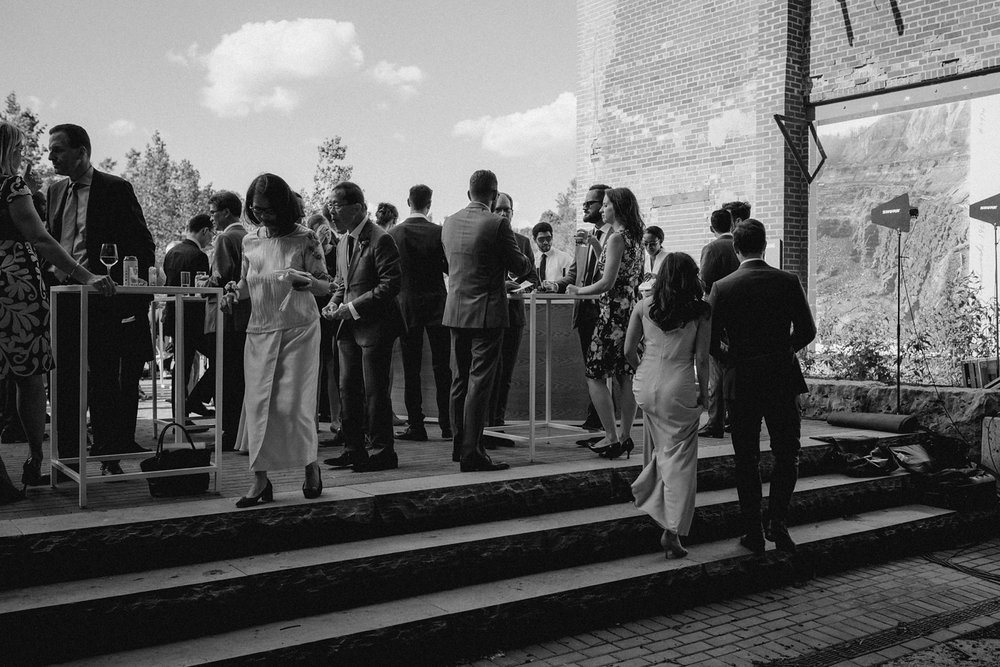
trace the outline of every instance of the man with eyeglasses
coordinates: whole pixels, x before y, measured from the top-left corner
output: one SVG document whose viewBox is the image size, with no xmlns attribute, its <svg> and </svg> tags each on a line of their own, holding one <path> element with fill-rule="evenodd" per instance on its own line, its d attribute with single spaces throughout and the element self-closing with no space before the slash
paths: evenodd
<svg viewBox="0 0 1000 667">
<path fill-rule="evenodd" d="M 223 315 L 223 367 L 225 371 L 222 384 L 223 392 L 221 421 L 223 450 L 234 450 L 245 389 L 243 368 L 247 326 L 250 318 L 251 302 L 247 299 L 234 303 L 231 312 Z M 241 222 L 242 202 L 236 193 L 229 191 L 219 191 L 209 197 L 208 212 L 218 232 L 211 258 L 211 275 L 207 286 L 222 287 L 231 282 L 239 282 L 241 275 L 243 252 L 242 242 L 248 232 Z"/>
<path fill-rule="evenodd" d="M 605 228 L 601 213 L 605 190 L 610 189 L 606 184 L 594 184 L 588 190 L 583 203 L 583 223 L 595 225 L 592 233 L 585 229 L 578 230 L 576 234 L 576 245 L 588 245 L 586 266 L 579 267 L 575 257 L 565 276 L 546 287 L 563 294 L 569 284 L 589 285 L 594 283 L 600 276 L 596 269 L 597 264 L 610 230 Z M 577 329 L 581 345 L 582 354 L 584 358 L 592 338 L 599 310 L 597 300 L 579 300 L 574 303 L 573 327 Z M 602 426 L 593 404 L 589 401 L 585 419 L 581 427 L 593 430 L 601 430 Z M 582 272 L 582 278 L 578 283 L 577 276 Z"/>
<path fill-rule="evenodd" d="M 543 221 L 536 224 L 532 229 L 532 236 L 539 251 L 536 263 L 536 269 L 540 283 L 544 284 L 548 283 L 551 288 L 556 280 L 565 276 L 572 264 L 574 258 L 568 253 L 553 247 L 553 228 L 551 224 Z"/>
</svg>

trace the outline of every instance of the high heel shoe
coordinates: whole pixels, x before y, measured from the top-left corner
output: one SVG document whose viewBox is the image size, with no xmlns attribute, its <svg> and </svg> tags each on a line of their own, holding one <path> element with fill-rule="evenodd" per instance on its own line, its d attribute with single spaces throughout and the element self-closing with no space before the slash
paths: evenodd
<svg viewBox="0 0 1000 667">
<path fill-rule="evenodd" d="M 598 442 L 588 446 L 589 450 L 603 457 L 610 449 L 619 445 L 619 443 L 608 443 L 601 446 L 597 446 L 601 441 L 599 440 Z"/>
<path fill-rule="evenodd" d="M 688 552 L 680 543 L 678 535 L 669 530 L 665 530 L 660 541 L 662 547 L 663 547 L 666 559 L 677 558 L 682 558 L 688 555 Z"/>
<path fill-rule="evenodd" d="M 40 486 L 46 483 L 42 479 L 41 470 L 42 458 L 30 457 L 23 463 L 23 471 L 21 481 L 23 486 Z"/>
<path fill-rule="evenodd" d="M 625 440 L 617 443 L 613 443 L 608 450 L 600 455 L 609 459 L 615 459 L 620 457 L 624 452 L 629 460 L 631 451 L 634 449 L 634 442 L 630 437 Z"/>
<path fill-rule="evenodd" d="M 308 479 L 303 483 L 302 490 L 303 494 L 306 499 L 313 499 L 317 498 L 321 495 L 323 488 L 323 484 L 321 475 L 321 471 L 317 465 L 316 475 L 317 473 L 318 483 L 315 487 L 308 486 Z"/>
<path fill-rule="evenodd" d="M 256 496 L 244 496 L 239 499 L 236 504 L 236 508 L 242 508 L 251 507 L 258 504 L 268 503 L 273 501 L 273 487 L 271 481 L 268 480 L 267 484 L 261 493 Z"/>
</svg>

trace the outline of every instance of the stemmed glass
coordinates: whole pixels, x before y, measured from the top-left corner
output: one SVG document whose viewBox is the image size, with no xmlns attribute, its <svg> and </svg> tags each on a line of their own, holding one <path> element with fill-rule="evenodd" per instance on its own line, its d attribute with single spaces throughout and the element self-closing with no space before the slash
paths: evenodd
<svg viewBox="0 0 1000 667">
<path fill-rule="evenodd" d="M 105 243 L 101 245 L 100 256 L 100 260 L 107 268 L 109 276 L 110 275 L 111 267 L 115 265 L 119 260 L 117 244 L 111 243 Z"/>
</svg>

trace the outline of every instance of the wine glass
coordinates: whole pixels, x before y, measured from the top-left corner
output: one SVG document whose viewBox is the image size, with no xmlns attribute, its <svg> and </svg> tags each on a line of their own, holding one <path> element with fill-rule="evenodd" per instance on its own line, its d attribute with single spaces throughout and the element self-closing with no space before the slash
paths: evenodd
<svg viewBox="0 0 1000 667">
<path fill-rule="evenodd" d="M 111 267 L 118 262 L 119 258 L 117 245 L 113 243 L 105 243 L 101 245 L 100 256 L 100 260 L 107 268 L 109 276 L 110 274 Z"/>
</svg>

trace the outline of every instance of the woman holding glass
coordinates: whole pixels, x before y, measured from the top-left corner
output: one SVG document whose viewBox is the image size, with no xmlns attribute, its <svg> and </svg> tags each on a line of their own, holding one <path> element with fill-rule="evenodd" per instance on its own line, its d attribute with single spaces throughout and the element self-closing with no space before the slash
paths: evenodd
<svg viewBox="0 0 1000 667">
<path fill-rule="evenodd" d="M 631 311 L 639 296 L 638 287 L 641 280 L 643 259 L 640 247 L 644 226 L 635 195 L 627 188 L 607 189 L 601 210 L 602 220 L 613 230 L 596 265 L 601 278 L 589 286 L 568 285 L 567 294 L 600 295 L 598 319 L 585 357 L 586 375 L 590 396 L 607 435 L 589 447 L 603 457 L 615 459 L 625 452 L 628 456 L 635 446 L 629 434 L 637 411 L 632 389 L 633 370 L 624 357 L 624 339 Z M 617 429 L 612 394 L 607 385 L 608 378 L 614 383 L 621 410 L 621 430 Z"/>
<path fill-rule="evenodd" d="M 241 281 L 226 284 L 222 308 L 228 312 L 237 299 L 250 299 L 252 305 L 244 354 L 245 396 L 235 448 L 250 451 L 250 468 L 256 475 L 251 490 L 235 504 L 240 508 L 273 501 L 273 487 L 267 471 L 303 466 L 305 470 L 304 497 L 317 498 L 323 490 L 317 456 L 316 406 L 319 368 L 317 361 L 320 342 L 319 312 L 314 297 L 331 293 L 331 284 L 319 240 L 313 232 L 298 224 L 301 209 L 286 181 L 267 172 L 254 179 L 246 194 L 245 215 L 258 229 L 249 232 L 243 240 L 244 251 Z"/>
<path fill-rule="evenodd" d="M 32 203 L 31 189 L 35 187 L 28 164 L 23 177 L 19 174 L 26 135 L 18 128 L 8 122 L 0 122 L 0 323 L 0 377 L 13 376 L 17 391 L 18 412 L 27 437 L 30 454 L 23 467 L 22 484 L 41 485 L 42 444 L 44 435 L 46 402 L 44 376 L 53 366 L 49 335 L 49 313 L 48 292 L 42 280 L 36 252 L 56 267 L 81 283 L 93 286 L 103 295 L 114 295 L 115 287 L 110 277 L 95 275 L 73 259 L 53 237 L 48 234 Z M 23 493 L 13 487 L 4 465 L 0 460 L 0 503 L 17 500 Z"/>
<path fill-rule="evenodd" d="M 644 413 L 644 468 L 631 487 L 636 506 L 651 516 L 664 530 L 661 541 L 666 557 L 682 557 L 687 554 L 679 539 L 688 534 L 695 510 L 698 430 L 701 413 L 707 396 L 710 331 L 710 307 L 702 298 L 702 288 L 694 260 L 686 253 L 668 253 L 656 278 L 651 296 L 642 299 L 632 312 L 624 346 L 626 358 L 636 370 L 633 386 L 636 400 Z M 639 347 L 643 349 L 640 362 Z"/>
</svg>

